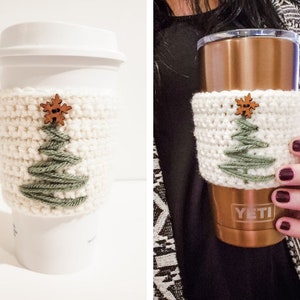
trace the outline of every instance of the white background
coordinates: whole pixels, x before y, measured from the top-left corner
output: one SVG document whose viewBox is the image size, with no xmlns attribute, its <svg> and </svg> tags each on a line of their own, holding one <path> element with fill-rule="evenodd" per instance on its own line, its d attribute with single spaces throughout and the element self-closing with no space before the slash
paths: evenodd
<svg viewBox="0 0 300 300">
<path fill-rule="evenodd" d="M 94 264 L 88 269 L 77 274 L 65 275 L 48 275 L 35 273 L 25 269 L 19 264 L 14 256 L 10 209 L 6 206 L 0 196 L 0 299 L 7 300 L 29 299 L 60 300 L 64 299 L 139 300 L 146 299 L 146 135 L 146 0 L 37 0 L 0 0 L 0 31 L 10 25 L 17 23 L 31 21 L 61 21 L 99 27 L 116 32 L 120 51 L 126 55 L 127 61 L 121 67 L 119 74 L 119 86 L 118 91 L 121 101 L 121 108 L 122 112 L 117 139 L 117 149 L 115 165 L 115 176 L 117 180 L 113 187 L 111 196 L 103 206 L 100 213 L 102 217 L 99 223 L 99 237 L 97 241 L 98 251 Z"/>
</svg>

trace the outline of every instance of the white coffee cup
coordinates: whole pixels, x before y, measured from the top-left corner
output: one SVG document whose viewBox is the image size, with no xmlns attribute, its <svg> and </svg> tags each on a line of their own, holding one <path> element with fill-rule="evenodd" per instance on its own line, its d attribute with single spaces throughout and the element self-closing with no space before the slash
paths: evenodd
<svg viewBox="0 0 300 300">
<path fill-rule="evenodd" d="M 120 65 L 124 60 L 124 55 L 118 50 L 116 37 L 113 32 L 96 28 L 58 22 L 32 22 L 10 26 L 1 33 L 0 44 L 1 89 L 25 88 L 70 89 L 75 88 L 116 90 L 117 84 L 117 72 Z M 97 234 L 97 211 L 69 216 L 43 216 L 27 214 L 12 207 L 13 228 L 16 256 L 20 263 L 30 270 L 45 273 L 68 273 L 81 270 L 91 263 L 95 246 L 95 238 Z"/>
</svg>

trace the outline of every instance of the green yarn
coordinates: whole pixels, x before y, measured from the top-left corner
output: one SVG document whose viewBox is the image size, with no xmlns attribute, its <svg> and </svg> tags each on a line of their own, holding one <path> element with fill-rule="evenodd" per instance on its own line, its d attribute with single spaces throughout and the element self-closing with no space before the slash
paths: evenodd
<svg viewBox="0 0 300 300">
<path fill-rule="evenodd" d="M 265 142 L 256 138 L 257 137 L 251 137 L 250 135 L 258 131 L 258 126 L 252 124 L 247 120 L 245 116 L 240 116 L 242 117 L 236 120 L 239 130 L 236 134 L 232 135 L 232 139 L 236 140 L 240 143 L 238 145 L 229 149 L 224 152 L 232 161 L 219 165 L 220 169 L 229 175 L 242 179 L 246 183 L 250 181 L 253 182 L 266 182 L 271 180 L 274 178 L 274 174 L 266 175 L 253 175 L 248 173 L 250 169 L 266 168 L 270 166 L 275 162 L 274 158 L 252 154 L 248 153 L 249 150 L 259 148 L 267 148 L 269 145 Z"/>
<path fill-rule="evenodd" d="M 85 185 L 88 180 L 88 176 L 78 176 L 64 173 L 63 170 L 67 167 L 74 165 L 80 162 L 80 158 L 70 153 L 63 150 L 63 147 L 70 142 L 70 137 L 57 129 L 54 123 L 41 128 L 49 136 L 49 140 L 39 148 L 39 152 L 48 156 L 46 161 L 39 162 L 28 168 L 29 174 L 39 179 L 39 181 L 33 183 L 21 185 L 20 190 L 23 195 L 30 199 L 37 200 L 50 205 L 53 207 L 72 207 L 77 206 L 84 202 L 88 196 L 84 196 L 75 198 L 66 198 L 62 199 L 55 196 L 55 192 L 60 192 L 77 190 Z"/>
</svg>

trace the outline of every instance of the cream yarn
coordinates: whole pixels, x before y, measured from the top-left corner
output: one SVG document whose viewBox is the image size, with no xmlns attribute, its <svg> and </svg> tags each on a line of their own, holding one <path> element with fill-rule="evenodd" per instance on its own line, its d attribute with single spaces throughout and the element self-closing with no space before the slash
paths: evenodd
<svg viewBox="0 0 300 300">
<path fill-rule="evenodd" d="M 95 90 L 69 89 L 63 90 L 26 88 L 22 89 L 15 88 L 0 91 L 0 169 L 2 190 L 4 198 L 12 209 L 18 210 L 28 214 L 41 215 L 69 215 L 91 211 L 97 208 L 106 197 L 112 181 L 111 166 L 113 149 L 112 144 L 114 127 L 116 120 L 116 94 L 110 90 Z M 80 190 L 57 193 L 57 197 L 78 197 L 87 195 L 87 200 L 78 207 L 70 208 L 51 208 L 47 205 L 35 200 L 28 199 L 21 194 L 19 189 L 20 185 L 33 182 L 38 180 L 28 173 L 28 168 L 37 162 L 46 159 L 46 156 L 38 152 L 39 147 L 47 140 L 47 136 L 41 129 L 45 117 L 39 104 L 49 101 L 57 92 L 65 104 L 71 105 L 72 109 L 66 115 L 65 126 L 59 128 L 70 137 L 71 142 L 66 146 L 66 150 L 77 156 L 81 157 L 82 161 L 78 164 L 70 167 L 64 171 L 70 174 L 89 176 L 87 184 Z"/>
<path fill-rule="evenodd" d="M 213 92 L 199 93 L 195 94 L 192 100 L 192 106 L 194 117 L 195 128 L 194 133 L 196 139 L 197 155 L 200 173 L 207 181 L 216 185 L 244 189 L 258 189 L 275 187 L 279 185 L 274 178 L 266 182 L 247 182 L 234 176 L 230 176 L 220 169 L 219 165 L 230 162 L 230 158 L 224 153 L 228 149 L 238 145 L 238 142 L 232 138 L 233 134 L 237 133 L 239 129 L 235 120 L 241 116 L 235 115 L 237 108 L 235 99 L 243 98 L 250 92 L 253 100 L 260 105 L 255 109 L 249 122 L 258 126 L 258 131 L 253 134 L 256 138 L 268 143 L 268 148 L 249 149 L 249 154 L 265 156 L 275 158 L 274 164 L 271 167 L 248 170 L 249 174 L 261 176 L 266 176 L 271 174 L 275 175 L 275 171 L 283 165 L 297 162 L 296 158 L 290 154 L 288 146 L 292 139 L 300 135 L 300 93 L 294 91 L 266 90 L 244 91 L 235 90 L 231 91 Z"/>
</svg>

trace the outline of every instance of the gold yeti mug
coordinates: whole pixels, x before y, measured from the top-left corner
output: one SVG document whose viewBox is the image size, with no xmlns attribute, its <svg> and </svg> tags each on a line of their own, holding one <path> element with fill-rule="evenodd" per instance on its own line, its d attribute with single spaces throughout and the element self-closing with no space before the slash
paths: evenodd
<svg viewBox="0 0 300 300">
<path fill-rule="evenodd" d="M 259 99 L 264 97 L 264 91 L 296 91 L 298 87 L 298 44 L 297 35 L 290 31 L 270 29 L 239 29 L 205 36 L 198 43 L 198 51 L 200 67 L 200 94 L 210 93 L 210 94 L 223 92 L 227 95 L 224 91 L 246 91 L 245 96 L 252 91 L 260 91 Z M 219 239 L 229 244 L 241 247 L 262 247 L 276 244 L 285 237 L 275 229 L 275 221 L 284 214 L 284 210 L 274 206 L 271 200 L 271 194 L 275 187 L 262 188 L 262 187 L 246 189 L 233 186 L 212 183 L 208 180 L 212 208 L 215 220 L 216 234 Z M 198 152 L 198 160 L 201 160 L 201 148 Z M 259 114 L 259 108 L 254 113 Z M 214 140 L 212 132 L 211 143 Z M 212 148 L 211 153 L 216 153 Z M 259 105 L 264 108 L 263 103 Z M 231 126 L 233 122 L 227 124 Z"/>
</svg>

